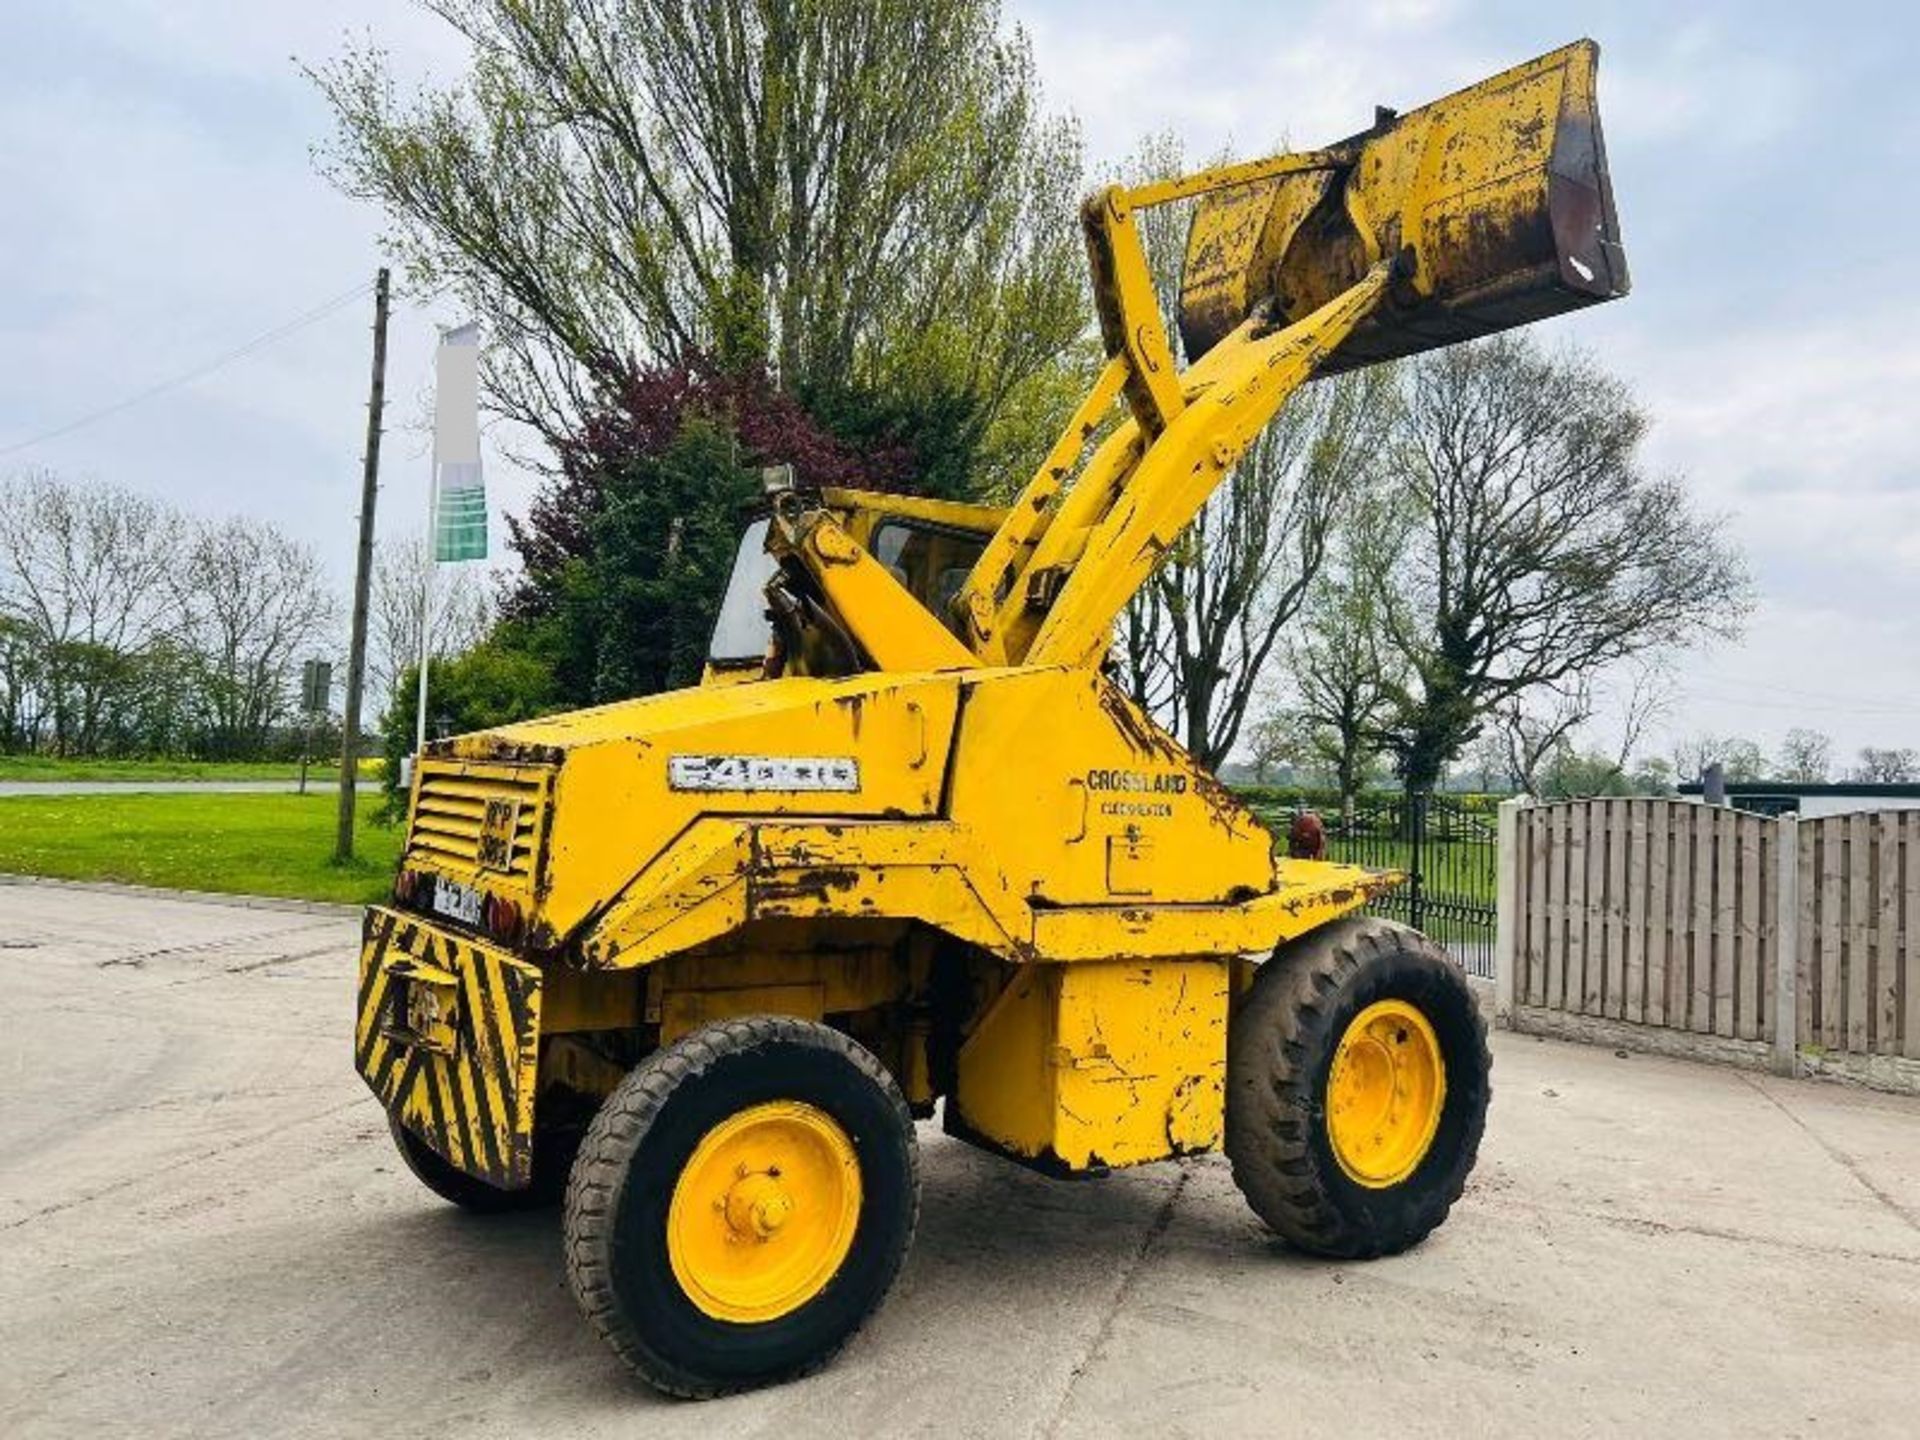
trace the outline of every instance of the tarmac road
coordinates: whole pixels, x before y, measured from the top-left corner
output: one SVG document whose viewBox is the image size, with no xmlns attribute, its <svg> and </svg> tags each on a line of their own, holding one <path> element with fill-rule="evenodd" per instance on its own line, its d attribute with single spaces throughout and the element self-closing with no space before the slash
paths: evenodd
<svg viewBox="0 0 1920 1440">
<path fill-rule="evenodd" d="M 0 1435 L 832 1436 L 1741 1434 L 1912 1435 L 1920 1350 L 1920 1102 L 1504 1035 L 1496 1042 L 1496 1101 L 1477 1179 L 1448 1225 L 1415 1254 L 1358 1267 L 1305 1260 L 1264 1236 L 1215 1159 L 1070 1185 L 1041 1179 L 922 1128 L 926 1195 L 918 1243 L 891 1302 L 832 1368 L 801 1384 L 702 1406 L 665 1402 L 630 1380 L 579 1321 L 563 1282 L 554 1215 L 474 1220 L 437 1203 L 403 1171 L 348 1059 L 354 922 L 349 915 L 0 883 L 0 1068 Z"/>
</svg>

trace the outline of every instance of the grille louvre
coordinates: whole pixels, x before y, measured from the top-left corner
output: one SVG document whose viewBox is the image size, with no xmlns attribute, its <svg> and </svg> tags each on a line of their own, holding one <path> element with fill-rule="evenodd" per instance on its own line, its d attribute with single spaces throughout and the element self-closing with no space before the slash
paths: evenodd
<svg viewBox="0 0 1920 1440">
<path fill-rule="evenodd" d="M 518 807 L 509 865 L 493 871 L 530 882 L 540 839 L 539 822 L 551 777 L 550 770 L 503 766 L 451 765 L 426 762 L 421 772 L 409 834 L 409 849 L 460 865 L 480 868 L 481 834 L 489 801 L 517 802 Z"/>
</svg>

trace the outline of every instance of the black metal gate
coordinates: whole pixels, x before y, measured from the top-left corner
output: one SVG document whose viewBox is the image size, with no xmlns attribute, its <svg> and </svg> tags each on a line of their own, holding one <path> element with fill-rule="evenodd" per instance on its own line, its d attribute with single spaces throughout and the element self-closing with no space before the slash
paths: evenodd
<svg viewBox="0 0 1920 1440">
<path fill-rule="evenodd" d="M 1371 910 L 1420 929 L 1447 949 L 1471 975 L 1492 978 L 1497 868 L 1497 816 L 1492 808 L 1459 796 L 1396 796 L 1356 806 L 1348 816 L 1320 811 L 1327 838 L 1327 859 L 1403 872 L 1408 880 L 1372 903 Z M 1299 808 L 1257 807 L 1281 844 Z"/>
</svg>

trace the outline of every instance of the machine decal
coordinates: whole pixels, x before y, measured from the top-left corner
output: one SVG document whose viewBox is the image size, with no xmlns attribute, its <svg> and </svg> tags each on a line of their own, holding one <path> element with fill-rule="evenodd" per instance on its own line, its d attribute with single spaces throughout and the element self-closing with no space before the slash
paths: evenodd
<svg viewBox="0 0 1920 1440">
<path fill-rule="evenodd" d="M 1140 794 L 1184 794 L 1188 788 L 1188 775 L 1178 772 L 1163 772 L 1153 773 L 1122 769 L 1092 769 L 1087 772 L 1086 783 L 1089 790 L 1095 792 L 1116 792 Z"/>
<path fill-rule="evenodd" d="M 856 793 L 861 789 L 858 762 L 853 757 L 808 757 L 675 755 L 669 758 L 669 783 L 672 790 L 706 792 L 743 791 Z"/>
</svg>

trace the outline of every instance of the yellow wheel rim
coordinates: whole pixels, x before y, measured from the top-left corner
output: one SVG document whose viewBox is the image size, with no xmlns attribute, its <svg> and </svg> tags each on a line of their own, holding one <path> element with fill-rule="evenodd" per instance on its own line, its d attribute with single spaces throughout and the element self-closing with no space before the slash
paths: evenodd
<svg viewBox="0 0 1920 1440">
<path fill-rule="evenodd" d="M 1431 1024 L 1416 1007 L 1402 1000 L 1384 1000 L 1366 1007 L 1350 1022 L 1337 1047 L 1328 1082 L 1326 1122 L 1333 1154 L 1348 1178 L 1367 1188 L 1384 1189 L 1405 1181 L 1425 1158 L 1437 1130 L 1445 1099 L 1446 1079 L 1443 1055 Z"/>
<path fill-rule="evenodd" d="M 720 1122 L 701 1139 L 676 1181 L 667 1218 L 667 1244 L 673 1273 L 691 1302 L 710 1317 L 737 1323 L 762 1323 L 793 1312 L 820 1293 L 834 1277 L 852 1246 L 863 1198 L 857 1153 L 845 1130 L 825 1111 L 800 1101 L 776 1101 L 753 1106 Z"/>
</svg>

